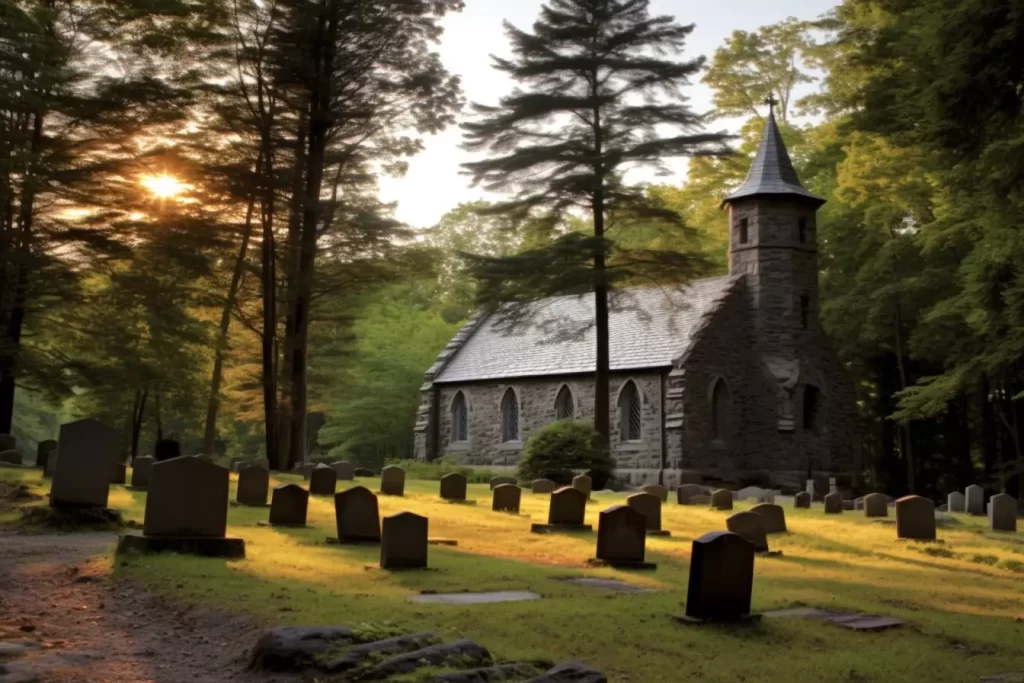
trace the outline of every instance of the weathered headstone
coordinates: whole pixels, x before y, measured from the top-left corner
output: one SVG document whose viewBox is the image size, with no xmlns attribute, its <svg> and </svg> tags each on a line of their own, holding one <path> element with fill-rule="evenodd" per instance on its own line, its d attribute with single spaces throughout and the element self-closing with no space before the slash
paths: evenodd
<svg viewBox="0 0 1024 683">
<path fill-rule="evenodd" d="M 440 481 L 440 497 L 445 500 L 458 501 L 465 501 L 467 492 L 467 481 L 465 476 L 459 473 L 450 473 L 443 476 Z"/>
<path fill-rule="evenodd" d="M 562 487 L 551 494 L 547 524 L 532 524 L 531 531 L 540 532 L 552 530 L 577 530 L 588 531 L 592 528 L 584 523 L 587 498 L 586 494 L 573 487 Z"/>
<path fill-rule="evenodd" d="M 864 497 L 857 497 L 853 501 L 854 510 L 864 510 Z"/>
<path fill-rule="evenodd" d="M 644 492 L 629 495 L 626 499 L 627 505 L 644 515 L 645 519 L 646 530 L 649 535 L 668 535 L 668 532 L 663 531 L 661 527 L 661 513 L 662 501 L 658 496 L 652 493 Z"/>
<path fill-rule="evenodd" d="M 644 515 L 630 506 L 617 505 L 600 512 L 596 555 L 597 559 L 615 565 L 645 566 L 646 519 Z"/>
<path fill-rule="evenodd" d="M 427 564 L 428 542 L 428 518 L 409 512 L 403 512 L 398 514 L 385 517 L 383 523 L 380 566 L 385 569 L 406 568 L 425 568 Z"/>
<path fill-rule="evenodd" d="M 269 525 L 274 526 L 306 526 L 309 492 L 295 484 L 276 487 L 273 491 L 269 519 Z"/>
<path fill-rule="evenodd" d="M 243 464 L 238 473 L 238 482 L 236 498 L 239 504 L 249 506 L 266 506 L 269 490 L 269 481 L 270 477 L 268 469 L 256 464 Z"/>
<path fill-rule="evenodd" d="M 400 467 L 392 465 L 383 468 L 381 475 L 381 493 L 385 495 L 404 496 L 405 475 L 405 471 Z"/>
<path fill-rule="evenodd" d="M 493 489 L 492 496 L 492 511 L 519 513 L 521 500 L 522 489 L 514 484 L 503 483 L 497 486 Z"/>
<path fill-rule="evenodd" d="M 131 486 L 142 491 L 148 489 L 150 482 L 154 458 L 150 456 L 138 456 L 133 463 L 132 471 Z"/>
<path fill-rule="evenodd" d="M 733 492 L 726 489 L 718 489 L 712 492 L 710 504 L 711 508 L 718 510 L 733 510 Z"/>
<path fill-rule="evenodd" d="M 838 493 L 831 493 L 824 496 L 824 510 L 825 514 L 838 514 L 842 513 L 844 509 L 842 495 Z"/>
<path fill-rule="evenodd" d="M 505 484 L 510 485 L 517 485 L 518 481 L 515 477 L 507 476 L 498 476 L 500 477 L 495 477 L 490 480 L 489 484 L 492 491 L 498 486 Z"/>
<path fill-rule="evenodd" d="M 707 506 L 711 504 L 712 498 L 710 495 L 701 494 L 692 496 L 689 500 L 689 504 L 697 506 Z"/>
<path fill-rule="evenodd" d="M 553 493 L 557 486 L 555 482 L 549 479 L 542 479 L 533 480 L 531 486 L 532 492 L 536 494 L 546 494 Z"/>
<path fill-rule="evenodd" d="M 377 496 L 368 489 L 362 486 L 357 486 L 335 494 L 335 506 L 338 540 L 343 543 L 350 542 L 379 542 L 381 538 L 379 509 Z"/>
<path fill-rule="evenodd" d="M 36 462 L 36 466 L 42 469 L 46 472 L 49 458 L 56 457 L 58 442 L 55 440 L 46 440 L 39 442 L 37 447 Z"/>
<path fill-rule="evenodd" d="M 181 450 L 180 443 L 172 439 L 162 439 L 157 441 L 154 447 L 154 462 L 160 462 L 181 456 Z"/>
<path fill-rule="evenodd" d="M 657 496 L 662 503 L 666 503 L 668 500 L 668 496 L 669 492 L 667 487 L 659 484 L 649 484 L 641 487 L 640 491 Z"/>
<path fill-rule="evenodd" d="M 693 541 L 685 614 L 688 619 L 698 621 L 738 621 L 750 616 L 755 552 L 754 545 L 739 535 L 729 532 L 711 532 Z"/>
<path fill-rule="evenodd" d="M 888 499 L 883 493 L 872 493 L 864 496 L 863 503 L 863 509 L 866 517 L 888 517 Z"/>
<path fill-rule="evenodd" d="M 337 475 L 334 469 L 325 465 L 318 465 L 313 470 L 309 478 L 309 494 L 315 495 L 334 496 L 336 489 Z"/>
<path fill-rule="evenodd" d="M 794 497 L 794 508 L 801 509 L 811 508 L 812 496 L 808 491 L 800 491 Z"/>
<path fill-rule="evenodd" d="M 351 462 L 344 461 L 339 461 L 331 464 L 331 466 L 334 470 L 338 481 L 350 481 L 355 479 L 355 469 Z"/>
<path fill-rule="evenodd" d="M 694 504 L 693 499 L 695 496 L 706 495 L 707 491 L 705 486 L 694 484 L 683 484 L 676 489 L 677 497 L 677 503 L 681 505 L 689 505 Z"/>
<path fill-rule="evenodd" d="M 854 500 L 847 499 L 843 499 L 842 502 L 843 509 L 849 511 L 853 511 L 855 508 L 855 504 Z"/>
<path fill-rule="evenodd" d="M 116 462 L 112 465 L 110 484 L 126 484 L 126 465 L 122 462 Z"/>
<path fill-rule="evenodd" d="M 153 464 L 152 478 L 146 502 L 143 533 L 147 536 L 166 536 L 222 538 L 226 535 L 229 483 L 229 473 L 227 469 L 199 458 L 181 457 Z"/>
<path fill-rule="evenodd" d="M 995 531 L 1004 531 L 1015 532 L 1017 529 L 1017 500 L 1011 496 L 1005 493 L 999 493 L 990 498 L 988 512 L 990 528 Z"/>
<path fill-rule="evenodd" d="M 917 495 L 912 495 L 901 498 L 896 501 L 896 522 L 898 538 L 918 540 L 936 540 L 936 529 L 934 503 L 930 500 Z"/>
<path fill-rule="evenodd" d="M 786 533 L 787 529 L 784 510 L 781 506 L 773 503 L 761 503 L 751 508 L 749 512 L 756 514 L 760 516 L 766 533 L 770 534 L 775 533 Z"/>
<path fill-rule="evenodd" d="M 761 502 L 766 493 L 765 489 L 755 486 L 748 486 L 737 491 L 734 498 L 739 501 L 752 500 Z"/>
<path fill-rule="evenodd" d="M 832 492 L 831 489 L 830 478 L 823 475 L 816 475 L 809 481 L 810 487 L 809 492 L 812 493 L 813 500 L 824 501 L 824 496 Z"/>
<path fill-rule="evenodd" d="M 726 524 L 728 531 L 740 535 L 754 546 L 756 552 L 768 552 L 769 548 L 764 523 L 764 518 L 750 511 L 735 513 L 726 519 Z"/>
<path fill-rule="evenodd" d="M 17 443 L 16 437 L 9 434 L 0 434 L 0 451 L 15 450 Z"/>
<path fill-rule="evenodd" d="M 574 477 L 572 481 L 572 487 L 581 491 L 589 497 L 592 491 L 592 479 L 589 475 L 582 474 Z"/>
<path fill-rule="evenodd" d="M 109 493 L 110 476 L 114 461 L 114 452 L 116 433 L 114 429 L 94 419 L 87 419 L 61 425 L 57 459 L 58 465 L 54 474 L 50 497 L 50 505 L 56 507 L 106 507 Z"/>
<path fill-rule="evenodd" d="M 984 490 L 981 486 L 972 484 L 965 489 L 965 510 L 968 514 L 975 515 L 985 515 Z"/>
<path fill-rule="evenodd" d="M 965 512 L 965 498 L 964 494 L 958 491 L 954 491 L 947 496 L 947 511 L 951 513 L 961 513 Z"/>
<path fill-rule="evenodd" d="M 22 456 L 19 451 L 11 449 L 0 451 L 0 462 L 16 465 L 22 465 Z"/>
</svg>

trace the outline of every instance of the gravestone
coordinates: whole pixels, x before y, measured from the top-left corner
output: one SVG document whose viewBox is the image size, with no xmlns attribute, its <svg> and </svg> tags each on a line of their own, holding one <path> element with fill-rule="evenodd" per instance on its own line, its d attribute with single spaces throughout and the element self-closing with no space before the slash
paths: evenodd
<svg viewBox="0 0 1024 683">
<path fill-rule="evenodd" d="M 16 450 L 17 438 L 9 434 L 0 434 L 0 451 Z"/>
<path fill-rule="evenodd" d="M 315 495 L 334 496 L 336 489 L 337 475 L 334 469 L 328 466 L 320 464 L 314 468 L 309 478 L 309 494 Z"/>
<path fill-rule="evenodd" d="M 738 621 L 750 616 L 755 552 L 754 545 L 739 535 L 729 532 L 711 532 L 693 541 L 685 614 L 687 619 L 697 621 Z"/>
<path fill-rule="evenodd" d="M 854 510 L 864 510 L 864 497 L 857 497 L 853 501 Z"/>
<path fill-rule="evenodd" d="M 988 510 L 989 522 L 990 528 L 994 531 L 1002 531 L 1015 532 L 1017 529 L 1017 503 L 1016 499 L 1005 493 L 1000 493 L 991 497 Z"/>
<path fill-rule="evenodd" d="M 227 469 L 200 458 L 182 457 L 155 463 L 152 472 L 152 479 L 146 501 L 143 533 L 147 536 L 165 536 L 223 538 L 226 533 L 229 486 L 229 473 Z"/>
<path fill-rule="evenodd" d="M 588 531 L 592 528 L 584 523 L 587 498 L 586 494 L 573 487 L 562 487 L 551 494 L 547 524 L 532 524 L 531 531 L 540 532 L 555 530 L 573 530 Z"/>
<path fill-rule="evenodd" d="M 547 479 L 535 479 L 530 486 L 533 493 L 545 494 L 549 494 L 554 492 L 556 488 L 556 485 L 554 481 Z"/>
<path fill-rule="evenodd" d="M 7 450 L 0 451 L 0 462 L 16 465 L 22 465 L 22 455 L 17 450 L 9 449 Z"/>
<path fill-rule="evenodd" d="M 855 509 L 855 504 L 854 500 L 848 500 L 844 499 L 842 502 L 843 509 L 851 511 Z"/>
<path fill-rule="evenodd" d="M 493 491 L 497 487 L 504 484 L 507 485 L 517 485 L 518 481 L 515 477 L 505 476 L 499 476 L 491 479 L 489 483 L 490 489 Z"/>
<path fill-rule="evenodd" d="M 794 497 L 794 508 L 801 509 L 806 509 L 811 507 L 812 497 L 810 493 L 806 491 L 800 491 Z"/>
<path fill-rule="evenodd" d="M 509 512 L 518 514 L 520 510 L 521 497 L 522 489 L 514 484 L 503 483 L 494 488 L 492 494 L 492 511 Z"/>
<path fill-rule="evenodd" d="M 839 514 L 844 511 L 842 495 L 838 493 L 831 493 L 824 496 L 824 510 L 825 514 Z"/>
<path fill-rule="evenodd" d="M 366 468 L 360 468 L 356 467 L 354 473 L 357 478 L 362 477 L 373 477 L 377 476 L 376 472 L 370 469 Z"/>
<path fill-rule="evenodd" d="M 710 507 L 717 510 L 721 510 L 725 511 L 733 509 L 733 492 L 725 489 L 717 489 L 711 493 Z"/>
<path fill-rule="evenodd" d="M 693 498 L 696 496 L 706 495 L 707 490 L 705 486 L 694 484 L 683 484 L 676 489 L 677 497 L 677 503 L 681 505 L 689 505 L 694 504 Z"/>
<path fill-rule="evenodd" d="M 381 475 L 381 488 L 380 492 L 385 495 L 404 496 L 405 475 L 405 471 L 400 467 L 392 465 L 383 468 Z"/>
<path fill-rule="evenodd" d="M 398 514 L 385 517 L 383 521 L 380 566 L 385 569 L 408 568 L 425 568 L 427 564 L 428 542 L 428 518 L 409 512 L 403 512 Z"/>
<path fill-rule="evenodd" d="M 762 503 L 751 508 L 749 512 L 756 514 L 760 516 L 766 533 L 770 534 L 775 533 L 786 533 L 787 529 L 784 510 L 780 505 L 769 503 Z"/>
<path fill-rule="evenodd" d="M 331 464 L 331 467 L 335 470 L 337 481 L 352 481 L 355 477 L 355 468 L 350 462 L 344 461 L 339 461 Z"/>
<path fill-rule="evenodd" d="M 162 439 L 157 441 L 154 447 L 154 462 L 160 462 L 181 456 L 181 450 L 180 443 L 172 439 Z"/>
<path fill-rule="evenodd" d="M 662 503 L 667 503 L 668 499 L 668 488 L 659 484 L 650 484 L 641 487 L 641 491 L 647 493 L 657 496 Z"/>
<path fill-rule="evenodd" d="M 985 514 L 984 491 L 982 487 L 977 485 L 972 484 L 965 489 L 965 510 L 968 514 L 975 515 L 981 515 Z"/>
<path fill-rule="evenodd" d="M 809 482 L 810 486 L 809 491 L 811 493 L 814 500 L 823 501 L 825 496 L 832 492 L 831 487 L 830 478 L 823 475 L 815 475 Z"/>
<path fill-rule="evenodd" d="M 661 513 L 662 501 L 658 496 L 652 493 L 644 492 L 629 495 L 626 499 L 626 502 L 629 507 L 644 515 L 646 530 L 649 535 L 659 535 L 668 536 L 668 532 L 663 531 L 661 527 Z"/>
<path fill-rule="evenodd" d="M 37 447 L 36 462 L 36 466 L 43 469 L 46 473 L 48 461 L 50 457 L 56 457 L 58 442 L 53 440 L 40 441 Z"/>
<path fill-rule="evenodd" d="M 769 552 L 769 547 L 763 517 L 751 511 L 735 513 L 726 519 L 726 524 L 728 531 L 739 535 L 752 544 L 757 552 Z"/>
<path fill-rule="evenodd" d="M 576 475 L 572 481 L 572 487 L 577 489 L 586 494 L 589 500 L 592 489 L 592 478 L 587 475 Z"/>
<path fill-rule="evenodd" d="M 363 542 L 380 542 L 381 538 L 378 497 L 364 486 L 357 486 L 335 494 L 335 508 L 338 539 L 340 543 Z"/>
<path fill-rule="evenodd" d="M 761 503 L 767 492 L 766 490 L 756 486 L 750 486 L 738 490 L 735 495 L 735 499 L 739 501 L 752 500 L 760 502 Z"/>
<path fill-rule="evenodd" d="M 936 529 L 934 504 L 931 500 L 914 495 L 901 498 L 896 501 L 896 515 L 897 537 L 906 539 L 919 540 L 936 540 Z"/>
<path fill-rule="evenodd" d="M 440 497 L 445 500 L 462 501 L 466 500 L 467 488 L 467 481 L 464 475 L 457 473 L 450 473 L 441 477 L 440 484 Z"/>
<path fill-rule="evenodd" d="M 52 478 L 56 472 L 57 462 L 57 453 L 53 452 L 49 457 L 47 461 L 43 476 L 46 478 Z"/>
<path fill-rule="evenodd" d="M 710 495 L 702 495 L 704 494 L 692 496 L 689 500 L 691 505 L 702 506 L 707 506 L 711 504 L 712 499 Z"/>
<path fill-rule="evenodd" d="M 598 560 L 614 565 L 654 567 L 645 563 L 646 520 L 644 515 L 630 506 L 617 505 L 600 512 L 596 556 Z"/>
<path fill-rule="evenodd" d="M 50 505 L 54 507 L 107 507 L 111 471 L 113 466 L 116 433 L 114 429 L 94 419 L 86 419 L 61 425 L 57 459 L 58 465 L 54 474 L 50 497 Z"/>
<path fill-rule="evenodd" d="M 306 526 L 309 492 L 294 483 L 277 487 L 273 490 L 269 518 L 269 525 L 274 526 Z"/>
<path fill-rule="evenodd" d="M 152 468 L 154 463 L 154 458 L 150 456 L 140 456 L 135 459 L 132 470 L 131 486 L 137 489 L 144 490 L 148 489 L 151 477 Z"/>
<path fill-rule="evenodd" d="M 115 462 L 112 467 L 110 483 L 113 484 L 126 484 L 126 465 L 122 462 Z"/>
<path fill-rule="evenodd" d="M 863 500 L 863 509 L 866 517 L 888 517 L 888 499 L 883 493 L 872 493 L 865 496 Z"/>
<path fill-rule="evenodd" d="M 317 465 L 313 463 L 302 463 L 298 465 L 299 472 L 302 474 L 304 480 L 309 480 L 311 476 Z"/>
<path fill-rule="evenodd" d="M 964 494 L 958 491 L 956 491 L 949 494 L 947 498 L 947 511 L 951 513 L 961 513 L 965 512 L 965 498 Z"/>
<path fill-rule="evenodd" d="M 238 473 L 238 482 L 236 498 L 239 504 L 247 506 L 266 506 L 269 490 L 269 483 L 270 477 L 268 469 L 256 464 L 243 464 Z"/>
</svg>

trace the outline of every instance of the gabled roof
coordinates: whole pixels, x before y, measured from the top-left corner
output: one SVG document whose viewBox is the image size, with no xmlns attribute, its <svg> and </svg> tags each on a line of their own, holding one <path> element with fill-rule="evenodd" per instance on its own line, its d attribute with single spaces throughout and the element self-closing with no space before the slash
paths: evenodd
<svg viewBox="0 0 1024 683">
<path fill-rule="evenodd" d="M 457 349 L 447 348 L 438 362 L 432 370 L 434 383 L 447 383 L 595 372 L 594 295 L 555 297 L 537 302 L 534 322 L 508 333 L 493 314 L 476 321 Z M 626 289 L 615 292 L 609 321 L 610 367 L 614 371 L 667 367 L 688 351 L 697 333 L 742 277 L 725 276 L 695 281 L 689 285 Z"/>
<path fill-rule="evenodd" d="M 789 195 L 810 200 L 820 206 L 825 200 L 806 190 L 801 183 L 789 156 L 772 111 L 770 111 L 757 153 L 743 184 L 724 199 L 723 204 L 738 199 L 769 195 L 774 196 Z"/>
</svg>

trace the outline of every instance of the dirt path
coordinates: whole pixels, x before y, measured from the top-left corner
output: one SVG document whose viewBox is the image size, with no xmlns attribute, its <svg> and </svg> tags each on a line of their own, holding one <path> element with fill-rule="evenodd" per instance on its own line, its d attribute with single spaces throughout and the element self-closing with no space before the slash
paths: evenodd
<svg viewBox="0 0 1024 683">
<path fill-rule="evenodd" d="M 260 630 L 258 625 L 248 618 L 208 612 L 184 612 L 142 589 L 113 584 L 103 564 L 90 559 L 112 553 L 115 537 L 109 534 L 25 535 L 0 533 L 0 683 L 221 683 L 229 680 L 250 683 L 275 683 L 295 680 L 246 671 L 247 656 Z"/>
</svg>

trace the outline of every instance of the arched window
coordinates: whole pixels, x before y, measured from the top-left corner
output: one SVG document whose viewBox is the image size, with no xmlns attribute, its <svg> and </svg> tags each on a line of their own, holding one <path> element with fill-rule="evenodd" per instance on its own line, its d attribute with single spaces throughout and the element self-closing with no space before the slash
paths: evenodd
<svg viewBox="0 0 1024 683">
<path fill-rule="evenodd" d="M 572 419 L 575 417 L 575 407 L 572 394 L 568 386 L 563 385 L 559 391 L 555 403 L 555 412 L 557 420 Z"/>
<path fill-rule="evenodd" d="M 502 442 L 518 441 L 520 439 L 519 432 L 519 404 L 517 396 L 510 387 L 505 393 L 501 402 L 502 424 Z"/>
<path fill-rule="evenodd" d="M 807 385 L 804 390 L 803 407 L 803 427 L 805 431 L 817 434 L 819 430 L 820 392 L 817 387 L 811 385 Z"/>
<path fill-rule="evenodd" d="M 718 379 L 713 386 L 711 397 L 712 417 L 712 432 L 716 440 L 725 440 L 731 436 L 731 397 L 727 386 L 723 379 Z"/>
<path fill-rule="evenodd" d="M 468 409 L 466 399 L 462 391 L 458 391 L 453 400 L 451 406 L 451 423 L 452 427 L 451 438 L 451 442 L 466 442 L 468 439 Z"/>
<path fill-rule="evenodd" d="M 642 437 L 642 398 L 634 382 L 630 379 L 620 392 L 618 405 L 620 418 L 620 441 L 639 441 Z"/>
</svg>

